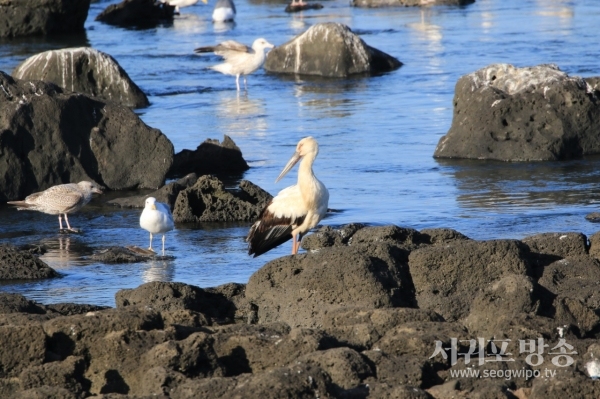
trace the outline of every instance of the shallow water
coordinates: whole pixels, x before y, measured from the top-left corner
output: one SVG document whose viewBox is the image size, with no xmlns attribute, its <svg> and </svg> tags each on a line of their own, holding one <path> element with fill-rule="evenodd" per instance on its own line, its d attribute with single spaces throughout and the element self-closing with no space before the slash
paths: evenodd
<svg viewBox="0 0 600 399">
<path fill-rule="evenodd" d="M 152 106 L 137 111 L 148 125 L 158 128 L 171 139 L 176 149 L 193 148 L 206 139 L 231 136 L 252 168 L 230 184 L 244 177 L 274 194 L 295 181 L 295 170 L 277 184 L 273 183 L 301 137 L 312 135 L 320 142 L 320 152 L 314 171 L 330 190 L 330 208 L 337 209 L 321 223 L 331 226 L 358 221 L 375 225 L 394 224 L 414 228 L 451 227 L 475 239 L 516 238 L 549 231 L 594 233 L 598 228 L 583 217 L 596 209 L 600 198 L 600 156 L 567 162 L 517 163 L 436 160 L 431 157 L 438 141 L 451 127 L 454 86 L 459 77 L 493 63 L 504 62 L 523 67 L 553 62 L 570 75 L 599 76 L 598 55 L 600 4 L 597 0 L 480 0 L 466 7 L 358 9 L 341 0 L 323 1 L 325 8 L 291 15 L 283 12 L 285 1 L 237 0 L 237 23 L 217 26 L 210 21 L 213 6 L 200 4 L 183 9 L 173 23 L 146 30 L 132 30 L 113 27 L 93 21 L 96 16 L 114 0 L 92 3 L 84 34 L 76 37 L 0 40 L 0 69 L 10 73 L 24 58 L 49 49 L 88 45 L 112 55 L 149 97 Z M 4 284 L 0 290 L 23 294 L 42 303 L 77 302 L 114 306 L 114 295 L 118 289 L 136 287 L 148 281 L 178 281 L 205 287 L 231 282 L 246 283 L 250 275 L 268 261 L 290 253 L 290 242 L 258 258 L 247 257 L 244 240 L 250 223 L 179 225 L 167 237 L 167 252 L 174 260 L 122 265 L 97 264 L 89 259 L 94 250 L 112 245 L 147 245 L 148 235 L 138 224 L 141 210 L 119 209 L 104 205 L 104 201 L 126 194 L 109 192 L 70 218 L 71 224 L 84 230 L 82 235 L 59 235 L 56 217 L 0 207 L 0 241 L 18 244 L 45 244 L 51 249 L 41 258 L 64 275 L 61 279 Z M 276 45 L 283 44 L 316 23 L 332 21 L 346 24 L 368 44 L 400 59 L 405 65 L 399 70 L 376 77 L 327 80 L 269 74 L 261 70 L 248 78 L 248 91 L 237 94 L 234 79 L 205 68 L 218 62 L 217 57 L 194 55 L 193 48 L 232 39 L 250 44 L 258 36 Z"/>
</svg>

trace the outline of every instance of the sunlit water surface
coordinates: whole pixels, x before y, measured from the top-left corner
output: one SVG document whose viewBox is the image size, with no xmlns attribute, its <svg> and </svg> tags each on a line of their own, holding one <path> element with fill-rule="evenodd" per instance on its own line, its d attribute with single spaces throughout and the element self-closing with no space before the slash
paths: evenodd
<svg viewBox="0 0 600 399">
<path fill-rule="evenodd" d="M 0 41 L 0 69 L 10 73 L 18 63 L 37 52 L 65 47 L 90 46 L 112 55 L 149 97 L 152 106 L 137 112 L 148 125 L 158 128 L 172 140 L 176 151 L 197 146 L 207 138 L 222 139 L 226 133 L 237 143 L 252 168 L 228 184 L 233 185 L 243 177 L 274 193 L 295 182 L 295 171 L 278 184 L 273 183 L 301 137 L 313 135 L 321 146 L 314 173 L 329 187 L 332 212 L 322 223 L 335 226 L 355 221 L 376 225 L 394 224 L 414 228 L 451 227 L 475 239 L 517 238 L 548 231 L 577 231 L 590 235 L 598 229 L 583 217 L 598 208 L 600 158 L 561 162 L 515 164 L 497 162 L 436 160 L 431 157 L 438 141 L 451 127 L 454 86 L 460 76 L 499 61 L 522 67 L 553 62 L 570 75 L 599 76 L 600 4 L 597 0 L 482 0 L 465 7 L 359 9 L 342 0 L 323 1 L 324 9 L 286 15 L 283 1 L 238 0 L 237 23 L 216 25 L 211 22 L 212 4 L 185 8 L 173 23 L 146 30 L 127 30 L 93 21 L 113 0 L 92 3 L 84 35 L 58 38 L 28 38 Z M 290 253 L 290 242 L 256 259 L 247 256 L 244 239 L 250 223 L 179 225 L 167 237 L 167 251 L 173 260 L 130 264 L 108 265 L 89 260 L 93 251 L 113 245 L 147 245 L 148 233 L 139 227 L 140 210 L 118 209 L 103 204 L 105 200 L 129 194 L 109 192 L 70 218 L 71 224 L 84 230 L 82 235 L 59 235 L 56 217 L 33 212 L 19 212 L 5 207 L 0 209 L 0 241 L 16 244 L 45 244 L 50 250 L 41 258 L 61 273 L 63 278 L 1 285 L 0 290 L 21 293 L 42 303 L 75 302 L 114 306 L 114 295 L 119 289 L 136 287 L 148 281 L 178 281 L 205 287 L 231 282 L 246 283 L 251 274 L 268 261 Z M 219 61 L 216 57 L 194 55 L 193 48 L 232 39 L 250 44 L 258 36 L 280 46 L 316 23 L 333 21 L 346 24 L 368 44 L 394 56 L 405 64 L 399 70 L 376 77 L 327 80 L 269 74 L 262 70 L 248 77 L 248 92 L 236 93 L 234 78 L 206 69 Z"/>
</svg>

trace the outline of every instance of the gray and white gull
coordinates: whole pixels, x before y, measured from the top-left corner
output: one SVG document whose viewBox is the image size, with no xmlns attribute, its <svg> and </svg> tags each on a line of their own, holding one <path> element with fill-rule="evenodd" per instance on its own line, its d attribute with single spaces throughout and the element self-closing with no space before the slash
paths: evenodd
<svg viewBox="0 0 600 399">
<path fill-rule="evenodd" d="M 31 194 L 21 201 L 10 201 L 6 203 L 16 206 L 18 210 L 32 210 L 54 215 L 58 215 L 60 230 L 63 230 L 61 215 L 64 215 L 65 221 L 67 225 L 67 230 L 77 232 L 78 230 L 71 227 L 68 220 L 67 214 L 76 212 L 88 203 L 92 198 L 93 193 L 103 194 L 100 188 L 95 182 L 84 181 L 77 183 L 72 183 L 53 186 L 43 191 Z"/>
<path fill-rule="evenodd" d="M 199 47 L 194 50 L 197 53 L 206 53 L 211 52 L 224 58 L 224 62 L 220 64 L 215 65 L 209 68 L 224 74 L 236 76 L 236 82 L 237 90 L 240 91 L 239 79 L 240 75 L 244 77 L 244 85 L 247 90 L 247 83 L 246 76 L 258 70 L 263 64 L 266 58 L 265 50 L 276 47 L 262 38 L 255 40 L 251 48 L 241 43 L 231 40 L 226 41 L 214 46 Z"/>
</svg>

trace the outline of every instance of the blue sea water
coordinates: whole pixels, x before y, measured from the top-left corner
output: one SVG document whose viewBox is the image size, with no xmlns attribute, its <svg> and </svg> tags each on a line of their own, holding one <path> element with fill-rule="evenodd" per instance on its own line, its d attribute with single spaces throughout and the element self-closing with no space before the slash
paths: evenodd
<svg viewBox="0 0 600 399">
<path fill-rule="evenodd" d="M 324 9 L 292 14 L 284 13 L 285 1 L 236 0 L 238 14 L 235 24 L 212 24 L 212 3 L 184 8 L 174 22 L 145 30 L 124 29 L 95 22 L 95 17 L 115 0 L 92 2 L 83 35 L 49 38 L 0 39 L 0 70 L 10 73 L 26 57 L 51 49 L 88 45 L 113 56 L 149 97 L 151 106 L 137 111 L 146 124 L 161 130 L 173 143 L 176 150 L 193 149 L 207 138 L 220 139 L 229 134 L 239 147 L 252 169 L 227 184 L 247 178 L 273 194 L 295 182 L 295 170 L 276 185 L 275 180 L 301 138 L 312 134 L 321 144 L 314 171 L 329 189 L 331 214 L 321 223 L 334 226 L 356 221 L 376 225 L 394 224 L 419 229 L 437 227 L 451 227 L 475 239 L 520 238 L 536 233 L 578 231 L 591 236 L 598 228 L 583 217 L 597 209 L 600 195 L 600 157 L 565 162 L 519 163 L 433 159 L 432 155 L 439 140 L 451 126 L 454 85 L 461 76 L 493 63 L 508 63 L 521 67 L 553 62 L 570 75 L 599 76 L 600 4 L 597 0 L 481 0 L 464 7 L 406 7 L 375 9 L 352 8 L 346 0 L 323 0 Z M 167 237 L 167 252 L 174 260 L 115 265 L 96 263 L 89 258 L 94 251 L 112 245 L 147 245 L 148 233 L 139 227 L 140 210 L 114 208 L 103 203 L 109 199 L 132 193 L 107 193 L 70 218 L 71 224 L 84 230 L 80 235 L 59 235 L 55 217 L 34 212 L 19 212 L 6 207 L 0 208 L 0 243 L 46 245 L 50 250 L 41 258 L 63 275 L 58 279 L 0 285 L 0 291 L 17 292 L 43 303 L 76 302 L 114 306 L 114 295 L 119 289 L 136 287 L 147 281 L 178 281 L 205 287 L 231 282 L 246 283 L 251 274 L 267 262 L 290 252 L 289 242 L 258 258 L 248 257 L 244 238 L 251 223 L 179 225 Z M 271 74 L 261 70 L 249 77 L 247 92 L 237 93 L 234 79 L 206 68 L 220 61 L 215 57 L 194 55 L 193 48 L 232 39 L 249 44 L 259 36 L 276 45 L 281 45 L 320 21 L 345 23 L 368 44 L 403 61 L 401 69 L 380 76 L 329 80 Z"/>
</svg>

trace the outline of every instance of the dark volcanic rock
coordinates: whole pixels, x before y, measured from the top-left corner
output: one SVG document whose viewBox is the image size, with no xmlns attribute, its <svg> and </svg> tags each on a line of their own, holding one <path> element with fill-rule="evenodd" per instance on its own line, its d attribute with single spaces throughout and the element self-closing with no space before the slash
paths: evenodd
<svg viewBox="0 0 600 399">
<path fill-rule="evenodd" d="M 16 80 L 0 71 L 0 83 L 4 89 L 0 94 L 0 117 L 5 123 L 0 133 L 0 147 L 4 161 L 0 167 L 0 176 L 11 176 L 0 180 L 0 201 L 15 200 L 57 184 L 86 180 L 94 181 L 110 189 L 157 188 L 164 184 L 166 174 L 172 162 L 173 145 L 159 130 L 150 128 L 130 109 L 110 102 L 105 103 L 82 94 L 67 93 L 54 84 L 38 81 Z"/>
<path fill-rule="evenodd" d="M 507 274 L 526 275 L 529 271 L 529 266 L 525 259 L 529 253 L 527 246 L 517 240 L 500 240 L 484 241 L 458 240 L 443 246 L 433 246 L 421 248 L 411 252 L 409 258 L 409 265 L 416 293 L 419 308 L 434 310 L 448 320 L 456 320 L 466 316 L 469 311 L 470 304 L 480 290 Z"/>
<path fill-rule="evenodd" d="M 334 228 L 330 226 L 323 226 L 313 233 L 306 236 L 302 239 L 302 248 L 308 251 L 313 250 L 317 250 L 321 248 L 336 246 L 346 246 L 353 235 L 357 231 L 365 227 L 365 224 L 355 223 L 351 223 L 338 228 Z"/>
<path fill-rule="evenodd" d="M 459 6 L 471 4 L 475 2 L 475 0 L 352 0 L 352 5 L 356 7 L 367 7 L 372 8 L 379 7 L 402 6 L 400 7 L 417 6 L 423 6 L 428 7 L 434 5 L 455 5 Z"/>
<path fill-rule="evenodd" d="M 175 155 L 173 163 L 167 177 L 179 177 L 189 173 L 195 173 L 199 175 L 207 174 L 240 173 L 250 169 L 243 157 L 241 151 L 229 136 L 225 135 L 222 143 L 215 139 L 207 139 L 202 143 L 193 151 L 185 149 Z"/>
<path fill-rule="evenodd" d="M 538 161 L 576 158 L 584 155 L 600 153 L 600 105 L 591 88 L 583 78 L 569 76 L 554 65 L 542 65 L 525 68 L 517 68 L 507 64 L 494 64 L 458 79 L 455 89 L 453 122 L 448 133 L 441 138 L 434 153 L 434 157 L 449 158 L 491 159 L 507 161 Z"/>
<path fill-rule="evenodd" d="M 239 190 L 227 190 L 221 181 L 212 175 L 206 175 L 199 178 L 193 186 L 183 190 L 178 195 L 173 212 L 174 222 L 193 222 L 238 221 L 255 221 L 264 207 L 272 197 L 270 194 L 248 181 L 242 180 L 239 186 Z"/>
<path fill-rule="evenodd" d="M 411 303 L 411 283 L 405 266 L 397 259 L 403 256 L 397 247 L 381 244 L 370 246 L 360 246 L 344 248 L 336 247 L 323 249 L 319 252 L 279 258 L 268 263 L 251 276 L 246 287 L 246 299 L 257 308 L 258 322 L 284 321 L 292 326 L 312 327 L 321 325 L 329 312 L 342 307 L 352 306 L 370 308 L 405 306 Z M 327 274 L 322 271 L 327 268 Z"/>
<path fill-rule="evenodd" d="M 587 237 L 581 233 L 543 233 L 524 238 L 522 242 L 528 245 L 531 251 L 538 254 L 545 255 L 555 256 L 563 258 L 573 256 L 584 256 L 588 254 L 588 250 Z"/>
<path fill-rule="evenodd" d="M 236 312 L 236 296 L 243 296 L 244 291 L 242 285 L 226 285 L 214 288 L 204 289 L 182 283 L 152 282 L 141 285 L 135 289 L 125 289 L 117 292 L 115 299 L 118 308 L 137 307 L 145 307 L 160 311 L 167 311 L 190 310 L 202 313 L 215 320 L 233 320 Z"/>
<path fill-rule="evenodd" d="M 47 0 L 43 1 L 35 0 L 21 0 L 17 1 L 3 1 L 0 5 L 1 10 L 0 15 L 0 37 L 12 37 L 30 35 L 46 35 L 64 33 L 84 32 L 84 24 L 87 17 L 90 4 L 90 0 L 80 0 L 76 1 L 68 0 Z"/>
<path fill-rule="evenodd" d="M 19 250 L 13 246 L 4 244 L 0 246 L 0 280 L 29 279 L 35 279 L 57 277 L 58 273 L 32 254 L 26 251 Z"/>
<path fill-rule="evenodd" d="M 111 4 L 96 17 L 96 20 L 112 25 L 122 26 L 126 27 L 128 26 L 140 28 L 151 28 L 161 23 L 173 20 L 175 7 L 168 4 L 153 0 L 124 0 L 117 4 Z"/>
<path fill-rule="evenodd" d="M 114 58 L 107 54 L 89 47 L 81 47 L 47 51 L 30 57 L 17 66 L 11 75 L 16 78 L 27 80 L 40 80 L 52 82 L 69 91 L 84 93 L 104 101 L 114 101 L 125 106 L 135 108 L 145 107 L 149 105 L 147 97 L 141 90 L 129 77 Z"/>
<path fill-rule="evenodd" d="M 35 302 L 30 300 L 19 294 L 5 293 L 0 293 L 0 314 L 13 313 L 23 313 L 44 314 L 45 310 Z M 2 248 L 0 246 L 0 251 Z"/>
<path fill-rule="evenodd" d="M 369 46 L 346 26 L 338 23 L 329 22 L 316 24 L 300 35 L 288 42 L 271 50 L 267 55 L 264 67 L 268 72 L 303 74 L 331 77 L 346 77 L 354 74 L 379 73 L 391 71 L 399 68 L 403 64 L 395 58 L 381 51 Z"/>
</svg>

